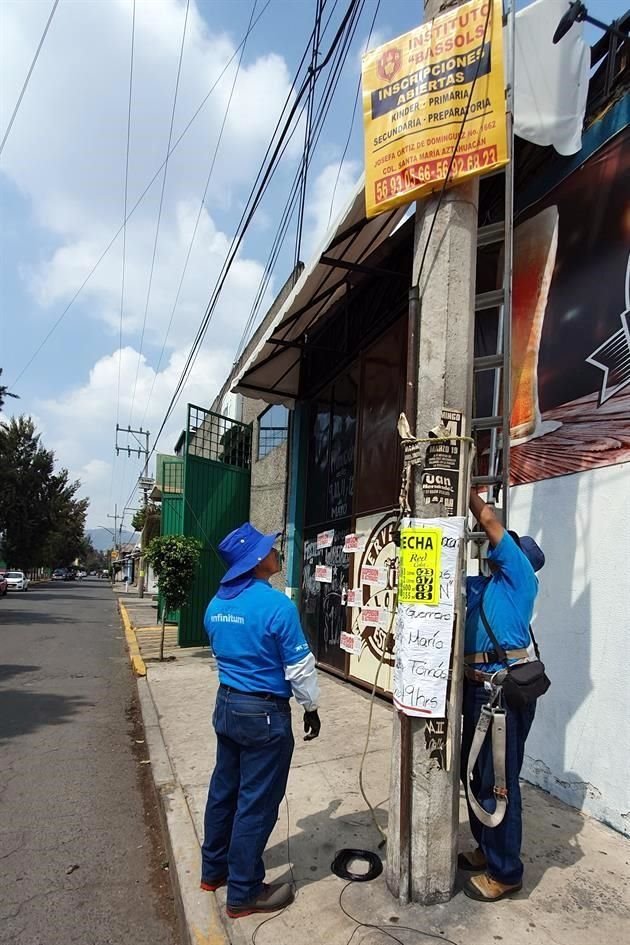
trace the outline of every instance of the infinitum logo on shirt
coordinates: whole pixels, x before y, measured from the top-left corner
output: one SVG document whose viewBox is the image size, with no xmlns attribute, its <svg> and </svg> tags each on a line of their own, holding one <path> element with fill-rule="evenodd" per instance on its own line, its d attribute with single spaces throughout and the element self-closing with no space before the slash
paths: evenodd
<svg viewBox="0 0 630 945">
<path fill-rule="evenodd" d="M 211 617 L 211 622 L 232 623 L 241 624 L 245 624 L 245 619 L 244 617 L 231 614 L 213 614 Z"/>
</svg>

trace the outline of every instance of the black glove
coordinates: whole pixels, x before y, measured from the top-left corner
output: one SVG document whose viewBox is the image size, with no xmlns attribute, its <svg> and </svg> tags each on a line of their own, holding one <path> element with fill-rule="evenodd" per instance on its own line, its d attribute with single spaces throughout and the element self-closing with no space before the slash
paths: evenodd
<svg viewBox="0 0 630 945">
<path fill-rule="evenodd" d="M 304 739 L 306 741 L 314 739 L 320 735 L 321 724 L 317 709 L 313 711 L 304 711 L 304 722 L 303 720 L 305 734 Z"/>
</svg>

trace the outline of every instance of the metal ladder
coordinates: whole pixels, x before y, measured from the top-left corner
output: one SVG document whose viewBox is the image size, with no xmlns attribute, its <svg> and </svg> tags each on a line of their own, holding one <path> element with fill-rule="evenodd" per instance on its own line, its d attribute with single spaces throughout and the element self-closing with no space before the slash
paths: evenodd
<svg viewBox="0 0 630 945">
<path fill-rule="evenodd" d="M 498 308 L 496 353 L 473 358 L 474 381 L 481 372 L 492 372 L 492 411 L 489 416 L 473 417 L 471 423 L 472 436 L 478 444 L 478 434 L 490 432 L 487 475 L 471 475 L 471 484 L 488 487 L 488 502 L 501 508 L 504 527 L 508 526 L 509 487 L 510 473 L 509 461 L 511 386 L 512 256 L 513 252 L 514 166 L 513 97 L 514 75 L 514 27 L 515 5 L 513 1 L 505 10 L 503 21 L 507 29 L 506 53 L 508 60 L 506 95 L 506 109 L 509 163 L 491 176 L 504 177 L 504 211 L 503 220 L 478 228 L 477 249 L 502 243 L 503 253 L 503 275 L 501 288 L 475 295 L 475 315 Z M 484 531 L 470 531 L 467 538 L 478 541 L 486 539 Z"/>
</svg>

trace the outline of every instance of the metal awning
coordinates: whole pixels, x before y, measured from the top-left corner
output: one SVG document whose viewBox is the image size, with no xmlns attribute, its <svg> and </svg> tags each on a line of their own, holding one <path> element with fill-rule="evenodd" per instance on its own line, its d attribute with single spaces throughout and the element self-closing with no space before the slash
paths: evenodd
<svg viewBox="0 0 630 945">
<path fill-rule="evenodd" d="M 369 276 L 385 271 L 366 265 L 366 260 L 389 238 L 409 209 L 404 206 L 369 220 L 365 216 L 364 182 L 361 178 L 348 204 L 326 236 L 320 249 L 306 267 L 291 293 L 236 377 L 232 390 L 248 397 L 257 397 L 271 403 L 292 404 L 298 396 L 301 358 L 305 336 L 323 320 L 344 294 L 350 275 L 354 286 Z"/>
</svg>

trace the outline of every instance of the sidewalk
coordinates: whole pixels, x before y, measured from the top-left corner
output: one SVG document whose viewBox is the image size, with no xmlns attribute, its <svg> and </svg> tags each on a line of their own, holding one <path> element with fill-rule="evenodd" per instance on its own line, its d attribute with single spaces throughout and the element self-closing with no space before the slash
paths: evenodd
<svg viewBox="0 0 630 945">
<path fill-rule="evenodd" d="M 523 941 L 536 945 L 619 945 L 626 941 L 630 920 L 630 841 L 535 788 L 523 786 L 525 887 L 516 898 L 493 905 L 474 903 L 459 892 L 449 903 L 425 908 L 415 905 L 403 907 L 389 895 L 383 876 L 370 883 L 356 884 L 343 893 L 343 906 L 361 921 L 374 924 L 396 923 L 390 930 L 405 945 L 417 945 L 423 936 L 403 929 L 404 925 L 450 939 L 460 945 L 520 945 Z M 268 881 L 290 880 L 289 858 L 299 893 L 294 904 L 259 930 L 255 945 L 346 945 L 356 926 L 339 908 L 339 896 L 345 884 L 329 871 L 335 851 L 345 846 L 378 850 L 379 837 L 358 789 L 358 770 L 365 739 L 369 703 L 367 695 L 322 673 L 322 732 L 320 738 L 307 744 L 302 739 L 300 711 L 293 712 L 296 746 L 286 798 L 265 855 Z M 206 648 L 177 650 L 174 662 L 148 662 L 146 678 L 138 681 L 154 777 L 164 808 L 176 873 L 191 942 L 195 945 L 247 945 L 264 915 L 229 921 L 225 916 L 225 889 L 215 895 L 199 893 L 199 845 L 203 831 L 203 812 L 215 746 L 210 720 L 218 681 L 215 663 Z M 379 820 L 386 826 L 392 708 L 377 699 L 364 778 L 366 793 L 379 808 Z M 373 945 L 391 941 L 383 932 L 361 930 L 352 941 Z M 472 848 L 462 801 L 460 848 Z"/>
</svg>

